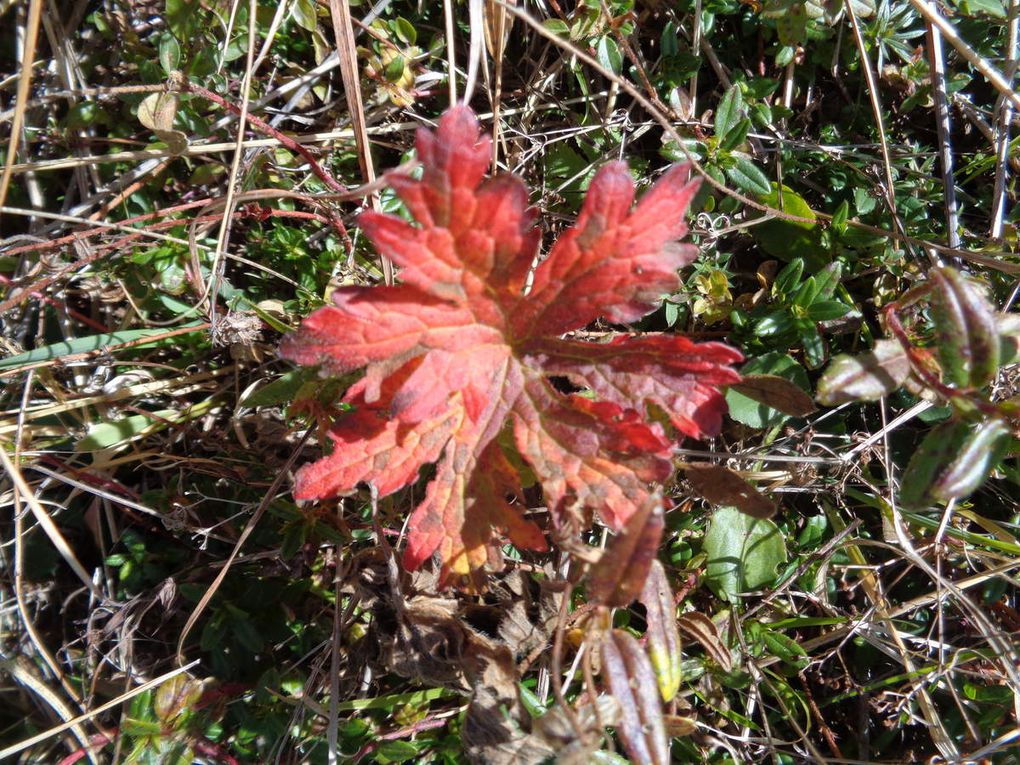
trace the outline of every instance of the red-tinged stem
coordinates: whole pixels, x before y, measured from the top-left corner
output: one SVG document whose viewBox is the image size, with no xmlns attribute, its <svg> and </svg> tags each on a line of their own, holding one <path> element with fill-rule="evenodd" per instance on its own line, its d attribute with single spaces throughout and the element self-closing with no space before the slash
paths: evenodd
<svg viewBox="0 0 1020 765">
<path fill-rule="evenodd" d="M 5 311 L 29 297 L 54 302 L 41 294 L 43 290 L 62 276 L 76 269 L 89 264 L 112 251 L 120 250 L 150 232 L 163 230 L 181 225 L 219 221 L 220 216 L 214 214 L 199 217 L 190 221 L 177 219 L 156 222 L 139 231 L 125 234 L 111 243 L 94 246 L 88 257 L 80 259 L 33 284 L 24 291 L 0 304 L 0 312 Z M 240 215 L 262 219 L 273 217 L 316 221 L 333 228 L 349 248 L 354 248 L 345 227 L 339 217 L 331 212 L 326 215 L 317 213 L 266 208 L 256 205 L 249 208 L 242 208 Z M 57 240 L 19 247 L 7 252 L 10 256 L 49 249 L 106 231 L 106 229 L 94 229 L 89 231 L 67 236 Z M 109 330 L 98 325 L 92 320 L 68 308 L 69 313 L 84 323 L 104 332 Z M 124 225 L 145 220 L 170 211 L 166 210 L 159 213 L 145 215 L 123 221 Z M 209 204 L 206 200 L 174 208 L 178 210 Z M 0 285 L 12 285 L 14 281 L 0 274 Z"/>
<path fill-rule="evenodd" d="M 110 332 L 111 330 L 90 317 L 66 305 L 65 302 L 39 292 L 30 290 L 27 294 L 31 297 L 45 303 L 65 310 L 69 316 L 102 333 Z M 0 285 L 7 286 L 12 286 L 15 281 L 6 276 L 0 274 Z"/>
<path fill-rule="evenodd" d="M 88 756 L 88 749 L 80 748 L 59 761 L 58 765 L 73 765 Z M 90 748 L 96 749 L 113 742 L 113 738 L 103 734 L 97 734 L 89 738 Z M 110 734 L 116 736 L 116 730 Z"/>
<path fill-rule="evenodd" d="M 39 463 L 65 473 L 82 482 L 110 492 L 120 494 L 126 498 L 137 501 L 141 498 L 138 493 L 121 483 L 107 477 L 95 474 L 85 469 L 74 466 L 64 461 L 47 454 L 39 456 Z"/>
<path fill-rule="evenodd" d="M 224 746 L 203 738 L 192 742 L 193 751 L 197 754 L 217 761 L 226 765 L 240 765 L 239 760 L 229 753 Z"/>
<path fill-rule="evenodd" d="M 422 721 L 390 733 L 379 735 L 378 740 L 366 745 L 354 755 L 353 760 L 355 762 L 375 751 L 383 741 L 400 739 L 425 731 L 444 727 L 447 723 L 446 719 L 427 718 Z"/>
<path fill-rule="evenodd" d="M 286 148 L 298 154 L 308 162 L 313 173 L 323 181 L 332 191 L 343 193 L 348 190 L 320 165 L 310 150 L 256 116 L 248 113 L 246 117 L 247 122 L 255 129 L 277 140 Z M 196 94 L 219 105 L 236 116 L 241 115 L 241 109 L 215 93 L 184 78 L 180 84 L 183 91 Z"/>
<path fill-rule="evenodd" d="M 54 249 L 87 238 L 108 232 L 109 228 L 105 226 L 97 226 L 84 231 L 80 231 L 55 239 L 21 246 L 4 251 L 6 256 L 12 256 Z M 150 213 L 133 217 L 118 221 L 119 225 L 126 226 L 190 209 L 207 205 L 213 200 L 203 199 L 163 209 Z M 176 221 L 175 224 L 182 224 L 188 221 Z"/>
<path fill-rule="evenodd" d="M 887 325 L 904 350 L 911 364 L 912 369 L 925 384 L 941 396 L 947 400 L 964 399 L 984 414 L 996 416 L 1001 416 L 1002 412 L 996 405 L 970 393 L 946 385 L 926 367 L 921 351 L 912 344 L 899 318 L 897 311 L 900 307 L 895 301 L 885 308 Z"/>
<path fill-rule="evenodd" d="M 675 604 L 678 606 L 684 601 L 697 584 L 700 570 L 689 573 L 686 580 L 682 586 L 678 589 L 674 599 Z"/>
</svg>

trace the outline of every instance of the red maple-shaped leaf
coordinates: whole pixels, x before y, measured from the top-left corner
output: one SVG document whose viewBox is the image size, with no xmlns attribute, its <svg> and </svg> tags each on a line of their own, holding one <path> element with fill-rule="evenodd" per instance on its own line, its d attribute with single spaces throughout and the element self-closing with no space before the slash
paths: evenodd
<svg viewBox="0 0 1020 765">
<path fill-rule="evenodd" d="M 399 286 L 343 287 L 333 294 L 334 305 L 313 312 L 280 348 L 284 358 L 343 374 L 365 367 L 365 374 L 343 397 L 352 409 L 332 426 L 333 453 L 298 471 L 294 493 L 299 500 L 339 496 L 371 481 L 382 497 L 416 481 L 421 467 L 435 463 L 435 473 L 410 520 L 404 564 L 412 569 L 438 552 L 446 581 L 499 562 L 498 543 L 503 536 L 521 548 L 545 550 L 544 533 L 507 499 L 521 490 L 521 478 L 507 449 L 515 449 L 541 484 L 547 505 L 561 522 L 565 513 L 590 508 L 615 530 L 657 497 L 671 470 L 671 445 L 661 425 L 649 419 L 649 405 L 663 411 L 680 433 L 700 438 L 718 432 L 725 403 L 717 387 L 739 381 L 730 365 L 741 360 L 739 352 L 719 343 L 698 344 L 676 335 L 623 335 L 599 344 L 561 338 L 600 317 L 627 323 L 648 313 L 678 285 L 678 271 L 696 257 L 696 248 L 677 241 L 688 231 L 683 217 L 697 187 L 684 166 L 671 169 L 634 206 L 634 185 L 624 162 L 609 163 L 594 176 L 576 225 L 561 235 L 544 260 L 536 266 L 540 237 L 523 183 L 513 175 L 485 179 L 491 147 L 468 107 L 453 107 L 443 116 L 435 133 L 423 128 L 416 134 L 422 179 L 393 173 L 387 177 L 418 225 L 374 211 L 362 214 L 359 225 L 380 252 L 400 267 Z M 566 378 L 588 395 L 562 393 L 550 383 L 550 376 Z"/>
</svg>

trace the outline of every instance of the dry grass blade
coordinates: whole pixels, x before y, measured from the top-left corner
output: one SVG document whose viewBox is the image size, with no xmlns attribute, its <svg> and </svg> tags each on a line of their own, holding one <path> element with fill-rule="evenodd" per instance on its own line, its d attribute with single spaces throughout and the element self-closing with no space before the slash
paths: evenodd
<svg viewBox="0 0 1020 765">
<path fill-rule="evenodd" d="M 989 231 L 989 236 L 996 240 L 1001 239 L 1008 202 L 1006 184 L 1008 169 L 1011 124 L 1014 111 L 1013 102 L 1001 95 L 996 105 L 997 113 L 993 122 L 995 129 L 994 135 L 996 159 L 992 220 Z M 1009 83 L 1011 88 L 1015 80 L 1016 69 L 1020 60 L 1020 1 L 1010 0 L 1008 8 L 1008 30 L 1007 53 L 1010 74 Z"/>
<path fill-rule="evenodd" d="M 957 197 L 953 168 L 953 148 L 946 82 L 946 75 L 941 32 L 934 26 L 929 23 L 927 33 L 931 71 L 932 91 L 935 104 L 935 114 L 938 139 L 947 233 L 947 242 L 950 247 L 957 248 L 960 244 Z"/>
<path fill-rule="evenodd" d="M 254 72 L 254 55 L 256 40 L 256 18 L 257 4 L 256 0 L 249 0 L 248 17 L 246 64 L 241 86 L 241 103 L 238 121 L 237 136 L 230 168 L 224 203 L 224 212 L 220 223 L 213 262 L 211 269 L 212 275 L 205 289 L 205 296 L 209 301 L 208 315 L 214 332 L 217 325 L 217 311 L 227 247 L 234 218 L 235 200 L 243 153 L 242 146 L 248 119 L 249 100 Z M 239 0 L 234 0 L 231 6 L 231 23 L 234 16 Z M 196 277 L 202 272 L 198 269 Z"/>
<path fill-rule="evenodd" d="M 5 205 L 12 176 L 12 171 L 18 152 L 19 141 L 22 133 L 34 68 L 35 53 L 44 0 L 30 0 L 21 59 L 21 66 L 18 78 L 18 89 L 11 127 L 11 133 L 6 150 L 5 164 L 0 181 L 0 209 Z"/>
<path fill-rule="evenodd" d="M 85 569 L 50 515 L 38 500 L 34 492 L 25 480 L 19 468 L 13 464 L 5 450 L 0 449 L 0 462 L 11 481 L 15 490 L 28 505 L 38 523 L 60 555 L 79 579 L 83 585 L 100 604 L 109 600 L 108 595 L 98 588 L 92 578 Z"/>
<path fill-rule="evenodd" d="M 883 192 L 897 232 L 904 233 L 903 223 L 898 215 L 896 204 L 895 184 L 889 147 L 883 122 L 879 90 L 861 28 L 851 0 L 843 0 L 845 10 L 850 21 L 860 58 L 862 69 L 867 83 L 868 93 L 877 130 L 882 157 L 885 182 Z"/>
<path fill-rule="evenodd" d="M 493 167 L 498 166 L 498 154 L 503 142 L 503 135 L 501 123 L 502 89 L 504 62 L 504 55 L 513 23 L 512 19 L 501 5 L 493 0 L 485 0 L 484 17 L 485 45 L 493 65 L 493 73 L 491 87 L 491 98 L 493 117 Z"/>
<path fill-rule="evenodd" d="M 935 26 L 957 51 L 962 56 L 977 69 L 1002 96 L 1010 101 L 1015 109 L 1020 109 L 1020 96 L 1001 73 L 962 39 L 955 29 L 938 11 L 933 5 L 925 0 L 909 0 L 912 6 L 929 22 Z"/>
<path fill-rule="evenodd" d="M 375 183 L 376 178 L 361 90 L 356 47 L 349 0 L 330 0 L 330 10 L 349 116 L 353 130 L 363 182 L 370 185 Z M 393 272 L 392 265 L 387 258 L 381 257 L 381 263 L 385 284 L 393 284 Z M 370 199 L 373 209 L 380 209 L 377 195 L 373 194 Z"/>
<path fill-rule="evenodd" d="M 91 763 L 98 765 L 99 761 L 90 743 L 88 735 L 73 712 L 53 690 L 39 677 L 30 661 L 24 657 L 18 657 L 13 660 L 0 660 L 0 667 L 12 676 L 18 684 L 24 687 L 40 699 L 60 717 L 73 735 L 73 738 Z"/>
</svg>

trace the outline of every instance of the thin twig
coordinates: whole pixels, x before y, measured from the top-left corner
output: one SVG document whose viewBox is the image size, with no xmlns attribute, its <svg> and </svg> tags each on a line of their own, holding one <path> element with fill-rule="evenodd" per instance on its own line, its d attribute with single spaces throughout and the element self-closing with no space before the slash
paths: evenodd
<svg viewBox="0 0 1020 765">
<path fill-rule="evenodd" d="M 946 221 L 948 246 L 955 248 L 960 246 L 960 242 L 957 200 L 953 168 L 954 158 L 946 83 L 946 75 L 941 34 L 935 26 L 929 23 L 927 29 L 928 46 L 931 71 L 930 76 L 935 109 L 936 124 L 939 146 L 941 177 L 943 188 L 943 203 Z M 951 264 L 959 268 L 959 260 L 954 258 Z"/>
</svg>

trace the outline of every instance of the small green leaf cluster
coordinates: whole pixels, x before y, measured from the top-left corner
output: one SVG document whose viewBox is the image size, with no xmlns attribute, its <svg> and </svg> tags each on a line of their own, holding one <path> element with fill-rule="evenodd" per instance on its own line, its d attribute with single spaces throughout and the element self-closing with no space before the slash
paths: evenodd
<svg viewBox="0 0 1020 765">
<path fill-rule="evenodd" d="M 849 318 L 855 311 L 853 300 L 841 284 L 842 266 L 839 262 L 831 263 L 812 275 L 805 275 L 805 262 L 800 258 L 796 258 L 779 271 L 771 287 L 769 300 L 761 303 L 749 312 L 734 312 L 733 317 L 734 330 L 748 346 L 765 350 L 784 350 L 794 347 L 802 348 L 805 365 L 810 369 L 820 368 L 829 357 L 828 344 L 823 334 L 823 330 Z"/>
<path fill-rule="evenodd" d="M 713 124 L 713 134 L 702 139 L 692 138 L 685 142 L 685 149 L 695 157 L 715 180 L 724 185 L 731 185 L 746 193 L 756 195 L 767 195 L 771 189 L 769 179 L 752 158 L 748 150 L 747 139 L 753 123 L 752 116 L 759 124 L 770 122 L 773 116 L 771 110 L 760 102 L 755 104 L 755 109 L 750 112 L 744 99 L 743 90 L 740 85 L 735 85 L 728 90 L 716 109 Z M 663 152 L 667 157 L 677 160 L 687 155 L 675 143 L 665 145 Z"/>
</svg>

